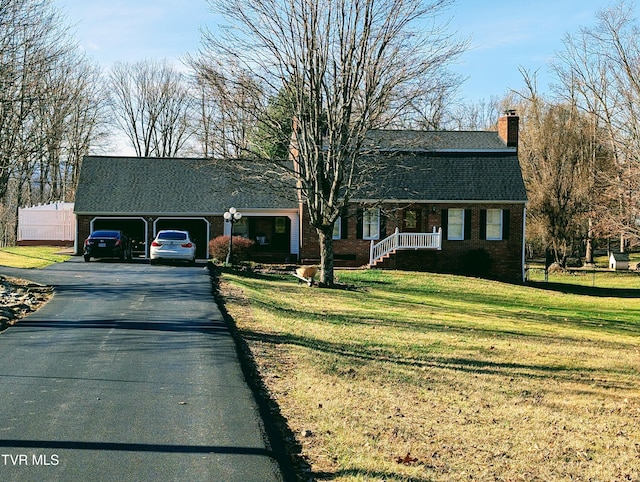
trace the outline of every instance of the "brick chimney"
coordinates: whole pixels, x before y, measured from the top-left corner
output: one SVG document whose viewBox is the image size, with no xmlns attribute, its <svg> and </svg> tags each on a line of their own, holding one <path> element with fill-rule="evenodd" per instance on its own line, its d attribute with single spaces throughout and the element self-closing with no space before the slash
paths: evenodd
<svg viewBox="0 0 640 482">
<path fill-rule="evenodd" d="M 503 117 L 498 118 L 498 132 L 499 136 L 508 147 L 513 147 L 518 148 L 519 122 L 519 118 L 516 114 L 516 110 L 506 110 Z"/>
</svg>

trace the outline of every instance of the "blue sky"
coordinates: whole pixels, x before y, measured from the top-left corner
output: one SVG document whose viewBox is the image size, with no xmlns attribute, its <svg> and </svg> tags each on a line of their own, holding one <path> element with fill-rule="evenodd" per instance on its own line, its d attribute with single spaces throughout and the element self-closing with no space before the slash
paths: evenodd
<svg viewBox="0 0 640 482">
<path fill-rule="evenodd" d="M 460 91 L 466 101 L 471 102 L 502 95 L 510 89 L 519 89 L 523 86 L 519 66 L 532 71 L 539 70 L 539 87 L 544 88 L 549 79 L 544 72 L 546 63 L 562 46 L 564 33 L 576 33 L 580 26 L 593 26 L 597 11 L 616 2 L 602 0 L 459 0 L 449 13 L 452 17 L 450 29 L 462 37 L 470 37 L 472 47 L 455 67 L 455 71 L 467 78 Z M 118 60 L 130 62 L 150 58 L 178 61 L 185 53 L 195 53 L 200 45 L 201 29 L 206 26 L 213 26 L 216 19 L 205 0 L 54 0 L 72 26 L 80 46 L 106 70 Z"/>
</svg>

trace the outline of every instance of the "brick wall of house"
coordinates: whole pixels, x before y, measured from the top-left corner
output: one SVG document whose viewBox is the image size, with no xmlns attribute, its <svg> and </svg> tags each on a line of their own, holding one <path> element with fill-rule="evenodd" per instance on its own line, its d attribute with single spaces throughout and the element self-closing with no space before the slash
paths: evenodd
<svg viewBox="0 0 640 482">
<path fill-rule="evenodd" d="M 357 239 L 357 230 L 356 209 L 352 208 L 349 212 L 346 224 L 347 230 L 346 239 L 334 240 L 334 253 L 335 265 L 339 267 L 358 267 L 367 264 L 369 260 L 370 240 Z M 302 216 L 301 237 L 302 241 L 301 252 L 301 264 L 317 264 L 320 260 L 320 249 L 318 235 L 314 227 L 309 224 L 309 217 L 306 209 L 302 209 Z"/>
<path fill-rule="evenodd" d="M 412 206 L 387 204 L 381 209 L 386 220 L 381 239 L 393 233 L 397 226 L 403 232 L 403 209 L 408 208 L 419 212 L 418 231 L 423 232 L 432 232 L 443 225 L 442 215 L 443 209 L 460 208 L 471 210 L 471 226 L 470 239 L 451 241 L 443 239 L 441 251 L 420 250 L 400 251 L 375 266 L 384 269 L 399 269 L 475 275 L 511 281 L 522 281 L 522 266 L 523 224 L 524 206 L 520 204 L 471 204 L 467 205 L 451 204 L 417 204 Z M 349 213 L 347 239 L 334 240 L 335 266 L 341 267 L 366 265 L 369 261 L 370 241 L 356 238 L 357 224 L 356 209 L 352 208 Z M 510 211 L 510 224 L 508 240 L 492 241 L 480 239 L 480 210 L 493 208 Z M 319 262 L 319 246 L 316 231 L 309 224 L 307 215 L 303 213 L 302 229 L 303 233 L 302 262 L 311 264 Z"/>
</svg>

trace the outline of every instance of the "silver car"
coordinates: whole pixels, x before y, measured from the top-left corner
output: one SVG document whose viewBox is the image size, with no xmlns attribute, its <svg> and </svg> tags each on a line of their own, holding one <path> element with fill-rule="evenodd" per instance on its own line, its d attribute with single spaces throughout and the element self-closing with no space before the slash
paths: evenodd
<svg viewBox="0 0 640 482">
<path fill-rule="evenodd" d="M 191 239 L 189 233 L 183 230 L 160 230 L 157 234 L 150 247 L 150 263 L 155 264 L 161 260 L 175 260 L 186 261 L 190 264 L 195 264 L 196 254 L 196 245 Z"/>
</svg>

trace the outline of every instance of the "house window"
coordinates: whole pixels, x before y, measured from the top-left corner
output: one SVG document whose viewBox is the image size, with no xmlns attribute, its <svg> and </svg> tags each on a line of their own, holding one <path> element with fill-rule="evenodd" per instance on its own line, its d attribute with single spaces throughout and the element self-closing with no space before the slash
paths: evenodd
<svg viewBox="0 0 640 482">
<path fill-rule="evenodd" d="M 338 217 L 334 223 L 332 239 L 333 238 L 334 240 L 341 239 L 341 234 L 342 221 L 341 217 Z"/>
<path fill-rule="evenodd" d="M 380 209 L 368 209 L 363 212 L 363 239 L 378 239 L 380 234 Z"/>
<path fill-rule="evenodd" d="M 487 209 L 486 214 L 486 240 L 503 240 L 503 211 L 500 209 Z"/>
<path fill-rule="evenodd" d="M 418 212 L 414 210 L 404 210 L 404 228 L 408 230 L 416 230 L 418 227 Z"/>
<path fill-rule="evenodd" d="M 449 209 L 448 212 L 447 240 L 464 240 L 464 209 Z"/>
<path fill-rule="evenodd" d="M 242 218 L 233 224 L 233 233 L 234 237 L 237 236 L 248 238 L 249 234 L 248 217 L 243 216 Z M 224 235 L 229 236 L 231 232 L 231 223 L 225 222 L 224 225 Z"/>
<path fill-rule="evenodd" d="M 282 234 L 286 233 L 286 218 L 284 217 L 276 217 L 275 220 L 275 233 L 278 234 Z"/>
</svg>

